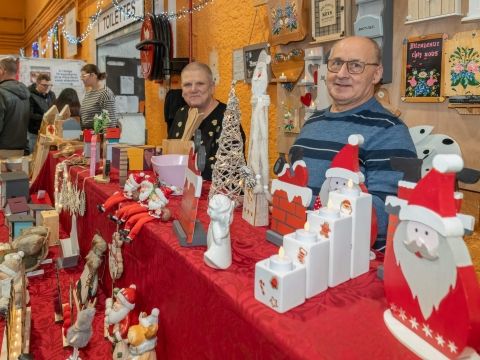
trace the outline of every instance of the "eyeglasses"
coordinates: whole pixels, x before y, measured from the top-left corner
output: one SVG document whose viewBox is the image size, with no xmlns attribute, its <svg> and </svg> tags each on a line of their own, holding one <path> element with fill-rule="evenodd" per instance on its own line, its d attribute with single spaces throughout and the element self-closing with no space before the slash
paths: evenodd
<svg viewBox="0 0 480 360">
<path fill-rule="evenodd" d="M 90 75 L 92 74 L 90 73 L 84 73 L 86 74 L 82 74 L 81 77 L 81 78 L 85 78 L 89 76 Z"/>
<path fill-rule="evenodd" d="M 51 84 L 44 84 L 40 83 L 39 85 L 45 88 L 50 88 L 54 86 Z"/>
<path fill-rule="evenodd" d="M 368 63 L 356 60 L 346 61 L 339 59 L 330 59 L 327 63 L 327 69 L 331 72 L 335 73 L 339 73 L 345 63 L 347 64 L 347 69 L 350 74 L 360 74 L 364 72 L 365 66 L 369 65 L 373 65 L 378 66 L 378 63 Z"/>
</svg>

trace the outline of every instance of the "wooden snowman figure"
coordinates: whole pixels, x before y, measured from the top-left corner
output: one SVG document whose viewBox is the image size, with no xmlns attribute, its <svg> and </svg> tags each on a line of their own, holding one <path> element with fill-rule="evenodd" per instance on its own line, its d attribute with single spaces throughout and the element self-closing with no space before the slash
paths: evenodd
<svg viewBox="0 0 480 360">
<path fill-rule="evenodd" d="M 459 172 L 463 167 L 463 160 L 457 155 L 437 155 L 433 162 L 433 168 L 413 189 L 408 200 L 403 200 L 396 197 L 387 197 L 386 204 L 399 207 L 399 222 L 393 234 L 393 241 L 388 241 L 385 259 L 384 277 L 386 297 L 390 308 L 384 312 L 384 319 L 388 328 L 397 339 L 423 359 L 449 359 L 458 358 L 467 359 L 479 358 L 475 351 L 480 351 L 480 289 L 468 250 L 463 239 L 464 227 L 457 213 L 454 194 L 455 182 L 455 172 Z"/>
</svg>

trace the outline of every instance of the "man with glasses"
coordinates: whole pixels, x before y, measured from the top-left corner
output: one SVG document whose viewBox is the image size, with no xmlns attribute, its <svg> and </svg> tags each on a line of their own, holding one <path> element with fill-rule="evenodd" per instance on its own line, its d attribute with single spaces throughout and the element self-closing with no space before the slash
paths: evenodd
<svg viewBox="0 0 480 360">
<path fill-rule="evenodd" d="M 380 49 L 376 41 L 363 37 L 348 37 L 338 42 L 332 47 L 328 61 L 327 88 L 333 104 L 329 108 L 314 113 L 305 123 L 291 150 L 291 154 L 301 152 L 309 170 L 309 187 L 313 189 L 314 194 L 318 194 L 332 159 L 347 142 L 350 134 L 362 134 L 364 141 L 360 148 L 360 168 L 365 178 L 365 184 L 373 198 L 373 204 L 377 214 L 378 228 L 378 236 L 374 248 L 381 249 L 385 246 L 385 242 L 388 217 L 384 208 L 385 196 L 396 194 L 398 182 L 403 174 L 392 170 L 389 157 L 399 156 L 404 157 L 416 157 L 415 147 L 405 124 L 381 105 L 374 97 L 375 86 L 380 83 L 383 72 Z"/>
<path fill-rule="evenodd" d="M 13 156 L 22 156 L 27 142 L 27 130 L 29 115 L 29 100 L 30 94 L 27 87 L 22 83 L 16 80 L 17 68 L 17 62 L 15 58 L 11 57 L 0 58 L 0 159 L 4 159 Z"/>
<path fill-rule="evenodd" d="M 30 153 L 33 153 L 37 138 L 39 129 L 40 129 L 44 113 L 54 104 L 56 97 L 53 91 L 51 91 L 52 85 L 50 75 L 46 73 L 40 73 L 37 77 L 36 82 L 29 87 L 31 95 L 30 100 L 30 116 L 28 128 L 28 149 Z M 63 109 L 57 109 L 60 111 Z"/>
</svg>

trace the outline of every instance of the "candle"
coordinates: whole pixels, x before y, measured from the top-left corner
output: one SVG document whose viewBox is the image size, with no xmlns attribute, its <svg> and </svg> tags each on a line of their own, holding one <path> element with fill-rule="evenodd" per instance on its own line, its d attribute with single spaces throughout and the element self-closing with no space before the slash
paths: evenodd
<svg viewBox="0 0 480 360">
<path fill-rule="evenodd" d="M 310 231 L 309 230 L 309 225 L 308 221 L 304 224 L 304 229 L 297 229 L 295 233 L 295 238 L 300 241 L 305 242 L 311 243 L 316 241 L 317 237 L 315 233 Z"/>
<path fill-rule="evenodd" d="M 287 80 L 287 78 L 283 72 L 282 72 L 280 77 L 278 78 L 281 80 Z"/>
<path fill-rule="evenodd" d="M 282 272 L 291 271 L 293 268 L 293 263 L 291 259 L 287 256 L 285 256 L 283 247 L 281 245 L 278 255 L 274 255 L 270 257 L 270 269 L 278 272 Z"/>
<path fill-rule="evenodd" d="M 310 56 L 313 56 L 313 50 L 310 50 Z"/>
<path fill-rule="evenodd" d="M 329 219 L 335 219 L 339 217 L 339 210 L 338 210 L 334 208 L 331 200 L 328 201 L 327 207 L 323 207 L 318 210 L 318 213 L 321 217 Z"/>
<path fill-rule="evenodd" d="M 343 187 L 341 190 L 341 192 L 342 194 L 355 197 L 360 195 L 360 189 L 357 189 L 359 188 L 353 186 L 353 181 L 350 179 L 349 178 L 347 185 L 347 187 Z"/>
</svg>

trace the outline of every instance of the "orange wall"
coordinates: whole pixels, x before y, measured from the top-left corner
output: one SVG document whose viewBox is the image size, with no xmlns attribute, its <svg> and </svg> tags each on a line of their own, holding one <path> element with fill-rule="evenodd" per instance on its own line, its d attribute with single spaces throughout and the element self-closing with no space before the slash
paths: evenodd
<svg viewBox="0 0 480 360">
<path fill-rule="evenodd" d="M 15 6 L 11 6 L 11 1 L 5 0 L 0 0 L 0 54 L 18 54 L 19 48 L 23 46 L 23 36 L 25 28 L 25 19 L 24 15 L 25 11 L 25 0 L 17 1 Z"/>
<path fill-rule="evenodd" d="M 209 52 L 215 49 L 218 53 L 220 81 L 216 89 L 216 96 L 220 101 L 227 102 L 232 76 L 232 50 L 260 42 L 265 42 L 268 37 L 268 20 L 266 16 L 266 7 L 259 7 L 255 23 L 252 30 L 256 10 L 250 1 L 245 1 L 243 6 L 239 6 L 239 2 L 228 0 L 216 0 L 199 12 L 193 14 L 193 55 L 197 61 L 209 63 Z M 147 122 L 149 129 L 149 136 L 148 143 L 159 144 L 166 133 L 166 126 L 163 120 L 163 103 L 158 96 L 160 85 L 149 82 L 146 87 L 147 107 Z M 251 107 L 250 103 L 251 87 L 240 81 L 236 86 L 236 92 L 240 102 L 242 124 L 248 139 L 250 127 Z M 276 115 L 276 85 L 270 85 L 268 90 L 272 105 L 269 112 L 270 133 L 269 144 L 270 162 L 272 165 L 277 156 L 276 147 L 277 138 L 275 129 Z M 182 18 L 177 23 L 178 29 L 177 56 L 181 57 L 188 56 L 188 18 Z M 177 10 L 188 3 L 184 0 L 177 0 Z M 251 33 L 252 34 L 250 44 L 249 39 Z"/>
</svg>

